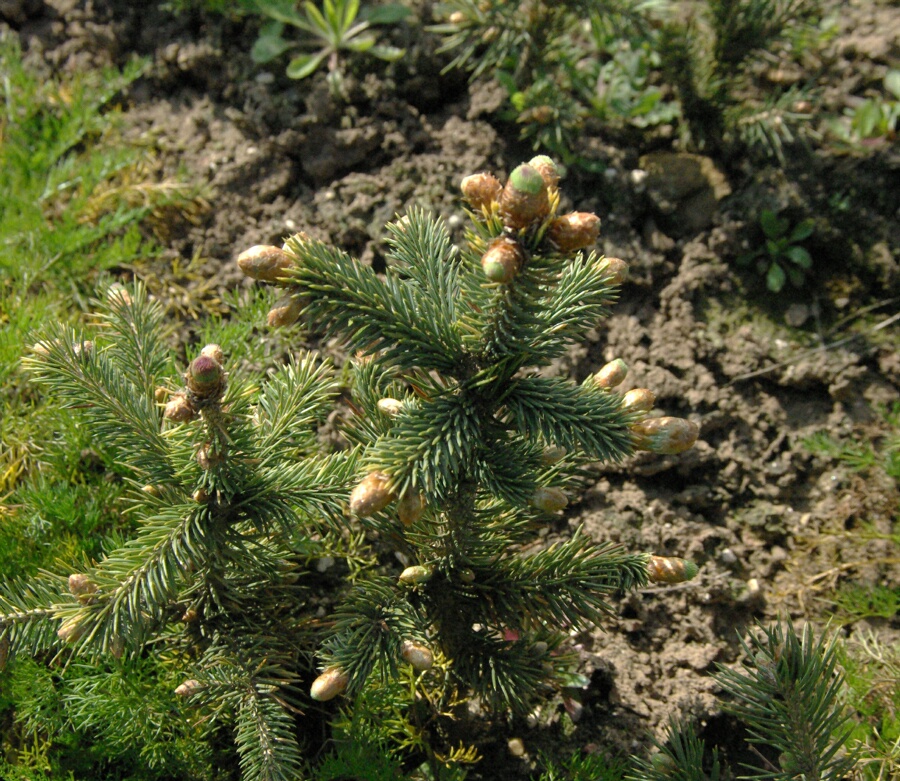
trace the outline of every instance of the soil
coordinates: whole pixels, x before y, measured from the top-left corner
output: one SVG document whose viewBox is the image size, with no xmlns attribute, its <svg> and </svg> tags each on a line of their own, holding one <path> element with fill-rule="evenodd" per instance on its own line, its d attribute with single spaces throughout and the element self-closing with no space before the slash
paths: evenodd
<svg viewBox="0 0 900 781">
<path fill-rule="evenodd" d="M 504 740 L 485 748 L 486 761 L 471 777 L 524 777 L 539 751 L 552 744 L 595 750 L 641 751 L 674 715 L 695 719 L 708 738 L 725 742 L 730 728 L 711 671 L 740 659 L 740 637 L 755 625 L 788 615 L 799 621 L 828 616 L 827 590 L 848 579 L 863 584 L 900 582 L 897 550 L 884 541 L 861 539 L 863 526 L 889 532 L 900 504 L 896 485 L 874 469 L 862 474 L 803 445 L 817 431 L 876 442 L 887 426 L 877 407 L 900 400 L 897 327 L 873 328 L 896 312 L 900 275 L 900 157 L 889 142 L 864 154 L 846 154 L 835 146 L 790 147 L 785 161 L 686 159 L 692 170 L 673 169 L 661 155 L 673 142 L 617 137 L 600 127 L 586 130 L 583 148 L 607 167 L 602 175 L 571 169 L 562 186 L 572 208 L 599 213 L 604 223 L 599 250 L 628 260 L 632 275 L 610 317 L 556 367 L 579 381 L 616 356 L 630 364 L 629 383 L 654 389 L 659 409 L 700 422 L 702 440 L 684 456 L 640 455 L 621 465 L 597 467 L 593 481 L 549 535 L 582 525 L 594 538 L 697 561 L 701 574 L 685 586 L 648 589 L 620 600 L 606 625 L 574 638 L 587 684 L 545 707 L 539 718 L 510 725 L 505 736 L 522 738 L 526 756 L 510 758 Z M 233 263 L 238 252 L 254 244 L 278 243 L 300 229 L 383 268 L 385 222 L 414 205 L 425 205 L 460 227 L 459 181 L 483 169 L 501 175 L 533 154 L 495 111 L 503 97 L 488 78 L 470 84 L 460 72 L 443 73 L 437 38 L 412 25 L 398 29 L 395 42 L 408 48 L 400 64 L 350 73 L 347 102 L 331 99 L 323 74 L 299 83 L 285 78 L 282 61 L 264 70 L 249 60 L 256 22 L 191 11 L 177 15 L 156 6 L 115 0 L 3 0 L 0 17 L 21 39 L 30 62 L 58 73 L 121 64 L 135 54 L 150 58 L 150 71 L 124 94 L 126 134 L 156 158 L 159 178 L 181 175 L 208 186 L 209 209 L 199 220 L 170 226 L 163 256 L 137 269 L 177 316 L 186 312 L 183 296 L 213 306 L 226 290 L 246 284 Z M 836 34 L 806 68 L 822 89 L 822 111 L 840 114 L 899 63 L 900 11 L 894 3 L 841 2 Z M 758 276 L 735 265 L 736 257 L 761 240 L 757 215 L 763 203 L 817 219 L 812 240 L 816 276 L 804 287 L 783 296 L 769 296 Z M 172 278 L 172 260 L 200 259 L 191 278 Z M 900 632 L 896 618 L 863 623 L 891 638 Z M 698 173 L 705 201 L 677 186 Z"/>
</svg>

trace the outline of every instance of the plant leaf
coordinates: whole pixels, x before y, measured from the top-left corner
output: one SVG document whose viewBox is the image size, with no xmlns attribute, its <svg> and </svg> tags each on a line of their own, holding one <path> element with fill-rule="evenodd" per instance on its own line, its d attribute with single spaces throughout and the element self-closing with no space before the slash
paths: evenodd
<svg viewBox="0 0 900 781">
<path fill-rule="evenodd" d="M 280 34 L 264 35 L 261 34 L 254 43 L 250 52 L 253 62 L 259 64 L 265 64 L 275 59 L 292 47 L 291 43 L 283 39 Z"/>
<path fill-rule="evenodd" d="M 300 80 L 310 76 L 319 66 L 325 58 L 327 52 L 321 51 L 315 54 L 305 55 L 301 55 L 292 59 L 287 68 L 286 72 L 289 78 Z"/>
<path fill-rule="evenodd" d="M 769 267 L 766 277 L 767 286 L 769 290 L 776 293 L 781 291 L 785 283 L 786 279 L 785 271 L 778 263 L 772 262 Z"/>
<path fill-rule="evenodd" d="M 373 49 L 376 39 L 373 35 L 367 35 L 342 42 L 341 48 L 351 51 L 358 52 L 365 52 Z"/>
<path fill-rule="evenodd" d="M 809 253 L 805 248 L 798 246 L 790 246 L 785 250 L 784 255 L 790 259 L 796 265 L 803 269 L 810 269 L 812 265 L 812 259 Z"/>
<path fill-rule="evenodd" d="M 403 49 L 387 45 L 378 45 L 371 48 L 369 53 L 374 56 L 385 61 L 392 62 L 399 60 L 405 53 L 405 49 Z"/>
<path fill-rule="evenodd" d="M 798 223 L 791 232 L 789 239 L 791 243 L 799 242 L 807 238 L 813 233 L 815 225 L 814 220 L 810 218 L 807 218 Z"/>
<path fill-rule="evenodd" d="M 779 219 L 775 212 L 765 208 L 761 213 L 760 218 L 760 224 L 766 236 L 771 239 L 776 239 L 784 235 L 788 226 L 787 220 Z"/>
<path fill-rule="evenodd" d="M 381 24 L 395 24 L 403 20 L 411 14 L 410 9 L 398 4 L 391 4 L 375 8 L 363 13 L 362 17 L 372 25 Z"/>
</svg>

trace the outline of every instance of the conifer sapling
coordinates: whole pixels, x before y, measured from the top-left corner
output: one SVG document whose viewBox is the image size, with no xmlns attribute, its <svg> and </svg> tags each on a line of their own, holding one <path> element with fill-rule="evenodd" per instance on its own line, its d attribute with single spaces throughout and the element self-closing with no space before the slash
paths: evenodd
<svg viewBox="0 0 900 781">
<path fill-rule="evenodd" d="M 539 532 L 570 503 L 580 467 L 595 461 L 620 461 L 640 448 L 670 455 L 688 450 L 699 434 L 696 424 L 685 419 L 651 417 L 655 395 L 646 389 L 617 392 L 627 375 L 626 362 L 617 358 L 580 385 L 539 373 L 607 313 L 628 273 L 625 261 L 596 254 L 600 218 L 587 212 L 559 213 L 559 173 L 553 161 L 543 155 L 513 170 L 504 186 L 489 172 L 465 177 L 461 186 L 471 223 L 464 248 L 454 248 L 443 221 L 415 208 L 389 226 L 388 270 L 383 277 L 338 249 L 302 234 L 289 238 L 282 248 L 252 248 L 238 262 L 253 279 L 274 282 L 304 304 L 299 320 L 344 341 L 353 355 L 353 420 L 344 435 L 362 449 L 362 469 L 348 501 L 348 521 L 378 533 L 409 566 L 393 577 L 372 573 L 359 581 L 335 616 L 332 633 L 322 646 L 323 670 L 310 695 L 320 700 L 378 685 L 405 663 L 419 672 L 418 685 L 431 692 L 475 692 L 484 704 L 522 711 L 547 685 L 562 684 L 568 663 L 561 649 L 568 632 L 589 628 L 609 612 L 608 596 L 652 582 L 671 583 L 691 579 L 698 569 L 689 561 L 624 551 L 619 545 L 592 541 L 581 531 L 535 550 Z M 278 272 L 260 271 L 264 263 L 247 258 L 278 257 Z"/>
</svg>

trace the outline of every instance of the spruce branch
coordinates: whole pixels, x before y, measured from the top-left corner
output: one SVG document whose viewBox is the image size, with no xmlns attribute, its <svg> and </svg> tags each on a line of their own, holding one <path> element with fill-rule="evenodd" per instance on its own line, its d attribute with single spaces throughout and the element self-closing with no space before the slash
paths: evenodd
<svg viewBox="0 0 900 781">
<path fill-rule="evenodd" d="M 310 295 L 305 311 L 307 316 L 323 326 L 330 333 L 343 335 L 352 349 L 371 353 L 383 351 L 385 361 L 406 369 L 424 368 L 452 374 L 459 369 L 465 358 L 458 332 L 451 321 L 445 319 L 443 310 L 433 297 L 424 295 L 415 283 L 399 279 L 393 274 L 381 280 L 370 267 L 364 266 L 344 253 L 320 242 L 294 236 L 286 245 L 288 252 L 297 258 L 297 265 L 289 271 L 288 279 L 300 289 L 302 295 Z"/>
<path fill-rule="evenodd" d="M 4 650 L 5 658 L 12 658 L 17 654 L 32 656 L 51 648 L 57 643 L 54 606 L 61 600 L 63 592 L 60 579 L 48 577 L 6 581 L 0 584 L 0 645 Z"/>
<path fill-rule="evenodd" d="M 575 387 L 565 380 L 557 378 L 525 377 L 512 382 L 504 399 L 504 404 L 512 424 L 522 433 L 539 434 L 545 442 L 556 444 L 572 451 L 583 451 L 586 457 L 601 460 L 619 461 L 632 452 L 632 437 L 629 427 L 637 418 L 633 415 L 622 413 L 620 396 L 602 391 L 591 384 Z"/>
<path fill-rule="evenodd" d="M 808 623 L 799 636 L 792 623 L 776 624 L 742 643 L 746 657 L 740 669 L 721 668 L 715 677 L 735 699 L 725 707 L 748 725 L 750 743 L 772 748 L 779 754 L 780 769 L 762 770 L 748 766 L 754 773 L 748 778 L 787 781 L 802 778 L 811 781 L 840 781 L 854 767 L 854 757 L 843 750 L 850 733 L 847 715 L 841 707 L 840 690 L 844 683 L 836 670 L 836 638 L 827 641 L 824 635 L 816 640 Z"/>
<path fill-rule="evenodd" d="M 129 379 L 122 367 L 114 363 L 114 356 L 107 355 L 102 346 L 77 334 L 59 323 L 49 327 L 47 337 L 33 347 L 34 354 L 22 362 L 32 371 L 36 382 L 47 387 L 61 402 L 63 409 L 82 409 L 95 436 L 113 452 L 121 453 L 120 463 L 130 468 L 148 482 L 166 482 L 172 479 L 173 471 L 164 439 L 160 433 L 160 414 L 152 397 L 145 394 Z"/>
</svg>

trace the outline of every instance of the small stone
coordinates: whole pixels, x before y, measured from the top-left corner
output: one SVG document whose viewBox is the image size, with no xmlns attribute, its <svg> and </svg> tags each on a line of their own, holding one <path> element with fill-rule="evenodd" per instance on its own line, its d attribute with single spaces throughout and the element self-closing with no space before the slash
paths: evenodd
<svg viewBox="0 0 900 781">
<path fill-rule="evenodd" d="M 523 741 L 519 738 L 512 738 L 508 740 L 508 749 L 511 755 L 515 757 L 523 757 L 525 754 L 525 747 Z"/>
</svg>

